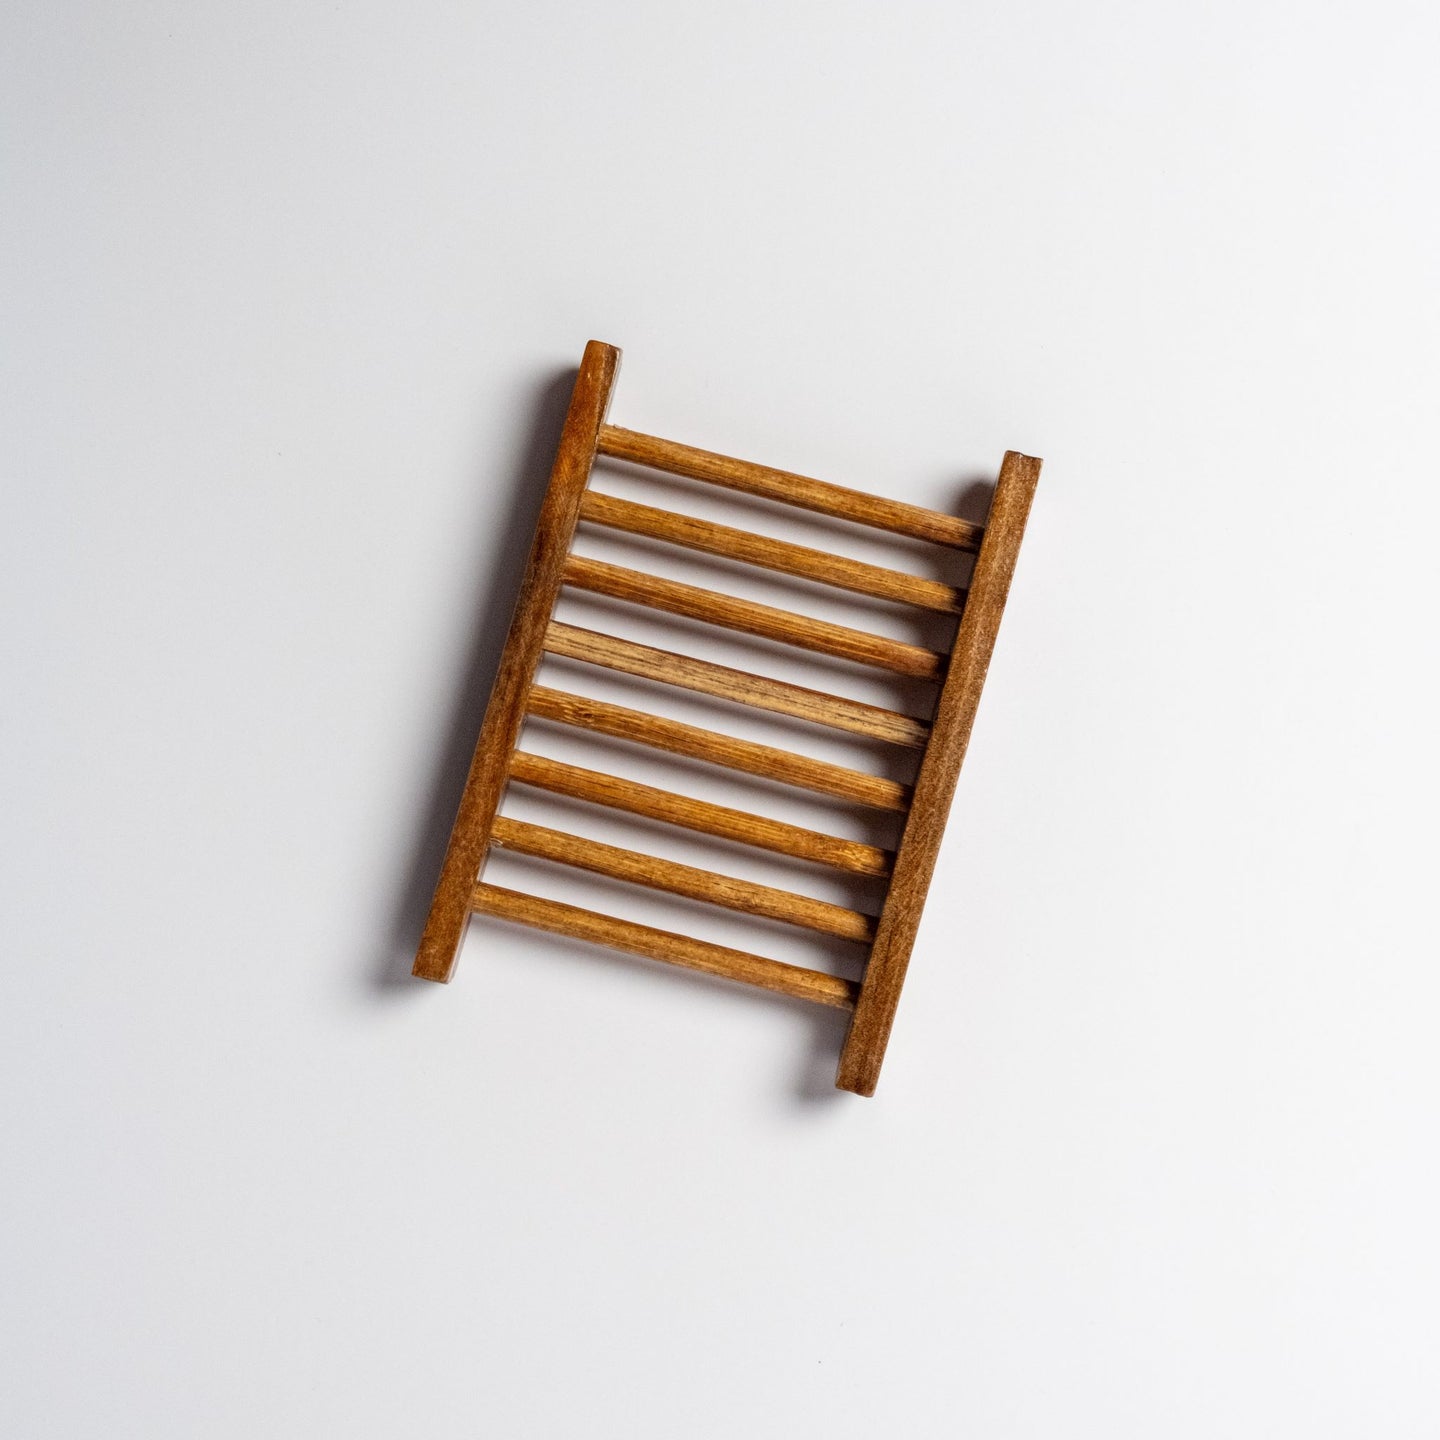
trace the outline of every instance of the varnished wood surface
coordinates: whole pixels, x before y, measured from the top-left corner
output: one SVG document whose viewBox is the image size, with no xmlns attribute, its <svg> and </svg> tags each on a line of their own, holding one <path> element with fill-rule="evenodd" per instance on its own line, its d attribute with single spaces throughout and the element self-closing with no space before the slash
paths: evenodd
<svg viewBox="0 0 1440 1440">
<path fill-rule="evenodd" d="M 504 786 L 506 762 L 520 730 L 526 697 L 543 650 L 544 638 L 577 522 L 581 497 L 594 459 L 597 433 L 608 409 L 620 361 L 619 349 L 591 340 L 584 352 L 505 646 L 412 972 L 430 981 L 450 980 L 468 916 L 471 892 L 483 862 L 490 827 Z"/>
<path fill-rule="evenodd" d="M 880 916 L 861 991 L 841 1058 L 836 1086 L 865 1095 L 873 1095 L 990 659 L 1041 468 L 1040 460 L 1007 451 L 952 655 L 888 890 Z"/>
<path fill-rule="evenodd" d="M 546 632 L 545 649 L 551 653 L 831 728 L 912 748 L 923 748 L 930 729 L 925 721 L 882 707 L 856 701 L 555 621 Z"/>
<path fill-rule="evenodd" d="M 948 584 L 681 514 L 592 491 L 585 492 L 581 512 L 582 521 L 833 586 L 855 593 L 940 612 L 959 613 L 964 604 L 964 592 Z"/>
<path fill-rule="evenodd" d="M 604 424 L 621 354 L 613 347 L 591 341 L 579 371 L 517 604 L 413 972 L 429 980 L 448 980 L 471 910 L 854 1011 L 835 1083 L 861 1095 L 874 1091 L 1038 478 L 1040 461 L 1007 452 L 986 526 Z M 555 864 L 867 944 L 867 969 L 861 984 L 482 882 L 480 872 L 491 844 Z M 557 594 L 566 585 L 903 675 L 942 681 L 932 721 L 565 624 L 552 619 Z M 906 816 L 896 853 L 515 749 L 526 714 Z M 596 453 L 942 545 L 978 552 L 968 593 L 938 581 L 586 490 Z M 580 519 L 593 524 L 888 601 L 961 616 L 949 655 L 570 553 Z M 509 781 L 889 883 L 878 916 L 496 814 Z M 618 705 L 533 684 L 537 665 L 544 652 L 923 752 L 913 792 L 892 780 Z"/>
<path fill-rule="evenodd" d="M 892 856 L 886 850 L 697 799 L 523 751 L 515 751 L 511 764 L 511 779 L 516 782 L 763 849 L 853 873 L 876 876 L 888 875 Z"/>
<path fill-rule="evenodd" d="M 855 985 L 841 978 L 620 919 L 578 907 L 482 883 L 473 889 L 472 906 L 475 911 L 561 935 L 593 942 L 628 953 L 670 963 L 813 1002 L 846 1009 L 853 1004 Z"/>
<path fill-rule="evenodd" d="M 824 794 L 887 810 L 904 810 L 909 803 L 909 788 L 895 781 L 636 710 L 537 685 L 530 692 L 527 711 L 534 716 L 626 740 Z"/>
<path fill-rule="evenodd" d="M 984 528 L 939 512 L 722 455 L 610 425 L 601 428 L 597 447 L 601 454 L 652 468 L 783 502 L 819 513 L 964 550 L 976 550 Z"/>
<path fill-rule="evenodd" d="M 867 942 L 874 937 L 874 918 L 857 911 L 801 895 L 524 822 L 501 815 L 494 820 L 492 844 L 515 852 L 590 871 L 607 877 L 855 941 Z"/>
<path fill-rule="evenodd" d="M 944 657 L 933 651 L 899 641 L 604 562 L 572 555 L 565 564 L 564 581 L 566 585 L 824 654 L 918 678 L 937 678 L 944 670 Z"/>
</svg>

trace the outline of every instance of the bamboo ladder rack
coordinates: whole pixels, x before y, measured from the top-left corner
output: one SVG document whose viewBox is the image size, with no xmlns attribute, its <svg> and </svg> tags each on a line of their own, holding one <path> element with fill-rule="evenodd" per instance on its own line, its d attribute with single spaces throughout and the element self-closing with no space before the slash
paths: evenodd
<svg viewBox="0 0 1440 1440">
<path fill-rule="evenodd" d="M 470 915 L 480 913 L 850 1011 L 836 1084 L 864 1096 L 874 1091 L 1042 462 L 1012 451 L 1004 457 L 986 525 L 644 435 L 605 423 L 621 357 L 618 348 L 591 340 L 583 356 L 509 632 L 413 971 L 418 978 L 449 981 Z M 905 816 L 894 853 L 517 750 L 526 716 L 553 720 Z M 481 873 L 491 846 L 850 940 L 867 948 L 866 969 L 858 982 L 486 883 Z M 588 591 L 937 684 L 938 694 L 928 720 L 556 622 L 552 613 L 563 586 Z M 597 454 L 975 554 L 969 590 L 594 492 L 587 486 Z M 571 554 L 581 520 L 874 597 L 959 616 L 947 654 Z M 498 805 L 513 782 L 888 882 L 878 916 L 498 815 Z M 546 653 L 906 747 L 921 754 L 913 786 L 534 683 Z"/>
</svg>

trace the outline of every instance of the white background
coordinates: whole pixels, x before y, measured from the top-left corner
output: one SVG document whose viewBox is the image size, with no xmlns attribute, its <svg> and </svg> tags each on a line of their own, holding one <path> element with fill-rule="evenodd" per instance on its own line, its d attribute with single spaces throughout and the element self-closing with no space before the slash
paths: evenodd
<svg viewBox="0 0 1440 1440">
<path fill-rule="evenodd" d="M 3 751 L 0 1018 L 0 1434 L 18 1437 L 1104 1437 L 1430 1437 L 1440 1432 L 1435 873 L 1440 22 L 1432 4 L 836 3 L 93 5 L 11 0 L 3 29 Z M 574 364 L 591 336 L 625 347 L 616 422 L 949 510 L 1013 447 L 1047 457 L 1041 489 L 878 1097 L 831 1091 L 839 1016 L 481 921 L 449 989 L 405 978 L 514 594 Z"/>
</svg>

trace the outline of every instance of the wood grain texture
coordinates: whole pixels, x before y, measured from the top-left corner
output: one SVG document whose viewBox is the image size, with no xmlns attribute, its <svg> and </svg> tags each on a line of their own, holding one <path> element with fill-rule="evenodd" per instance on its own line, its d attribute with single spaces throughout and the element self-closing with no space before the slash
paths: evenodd
<svg viewBox="0 0 1440 1440">
<path fill-rule="evenodd" d="M 892 855 L 886 850 L 741 811 L 518 750 L 512 757 L 510 776 L 512 781 L 744 844 L 856 874 L 881 876 L 889 874 Z"/>
<path fill-rule="evenodd" d="M 601 430 L 597 446 L 601 454 L 670 473 L 775 500 L 812 511 L 963 550 L 977 550 L 983 528 L 936 511 L 736 459 L 607 424 Z"/>
<path fill-rule="evenodd" d="M 858 734 L 910 748 L 924 748 L 929 732 L 928 722 L 885 708 L 851 700 L 555 621 L 546 632 L 545 649 L 551 654 L 581 661 L 849 733 Z"/>
<path fill-rule="evenodd" d="M 475 911 L 556 934 L 588 941 L 631 954 L 662 961 L 812 1002 L 847 1009 L 854 1003 L 855 984 L 841 978 L 620 919 L 578 907 L 482 883 L 473 890 L 471 903 Z"/>
<path fill-rule="evenodd" d="M 964 591 L 937 581 L 655 507 L 646 506 L 589 489 L 582 500 L 582 521 L 829 585 L 849 592 L 946 613 L 959 613 L 964 604 Z"/>
<path fill-rule="evenodd" d="M 931 679 L 942 675 L 946 657 L 924 648 L 604 562 L 572 555 L 565 564 L 564 585 L 843 659 L 913 677 Z"/>
<path fill-rule="evenodd" d="M 902 986 L 1009 588 L 1041 467 L 1038 459 L 1007 451 L 993 500 L 990 514 L 925 753 L 861 989 L 842 1054 L 836 1086 L 867 1096 L 874 1093 Z"/>
<path fill-rule="evenodd" d="M 890 811 L 903 811 L 909 803 L 910 788 L 895 781 L 644 712 L 537 685 L 529 692 L 528 713 L 534 716 L 626 740 L 823 794 Z"/>
<path fill-rule="evenodd" d="M 523 719 L 524 701 L 543 650 L 545 632 L 558 591 L 595 452 L 598 431 L 605 418 L 620 363 L 620 350 L 593 340 L 585 348 L 509 632 L 412 972 L 417 977 L 442 982 L 450 980 L 468 917 L 473 886 L 482 865 L 490 829 L 505 782 L 505 768 Z"/>
<path fill-rule="evenodd" d="M 874 918 L 857 911 L 780 889 L 724 875 L 498 815 L 493 823 L 492 842 L 495 846 L 668 893 L 858 942 L 870 942 L 874 933 Z"/>
</svg>

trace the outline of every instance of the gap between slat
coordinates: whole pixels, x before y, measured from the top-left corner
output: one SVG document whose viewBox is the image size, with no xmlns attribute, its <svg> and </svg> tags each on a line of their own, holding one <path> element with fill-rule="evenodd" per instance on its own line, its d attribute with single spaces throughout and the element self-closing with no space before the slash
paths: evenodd
<svg viewBox="0 0 1440 1440">
<path fill-rule="evenodd" d="M 888 850 L 815 831 L 526 752 L 517 750 L 512 757 L 509 777 L 512 781 L 708 834 L 856 874 L 887 876 L 893 856 Z"/>
<path fill-rule="evenodd" d="M 483 883 L 474 888 L 470 906 L 476 912 L 726 978 L 809 1001 L 844 1009 L 852 1009 L 859 987 L 842 978 L 627 921 L 578 907 Z"/>
<path fill-rule="evenodd" d="M 559 831 L 500 815 L 495 821 L 490 841 L 499 848 L 569 866 L 627 882 L 854 941 L 867 942 L 873 938 L 874 919 L 858 911 L 787 891 Z"/>
<path fill-rule="evenodd" d="M 835 729 L 913 748 L 924 748 L 929 732 L 927 722 L 886 708 L 833 695 L 552 620 L 544 640 L 547 653 L 581 661 Z"/>
<path fill-rule="evenodd" d="M 807 579 L 855 593 L 944 613 L 960 614 L 965 592 L 942 582 L 859 561 L 668 510 L 589 490 L 582 501 L 581 519 L 595 525 L 663 541 L 692 550 L 736 560 L 746 564 Z"/>
<path fill-rule="evenodd" d="M 779 501 L 808 510 L 967 551 L 977 551 L 984 533 L 983 527 L 940 512 L 737 459 L 607 424 L 600 428 L 597 447 L 600 454 L 670 473 Z"/>
<path fill-rule="evenodd" d="M 572 554 L 565 563 L 564 581 L 568 586 L 828 655 L 922 679 L 938 679 L 944 672 L 946 656 L 928 649 L 773 607 Z"/>
<path fill-rule="evenodd" d="M 895 781 L 759 743 L 730 737 L 707 729 L 606 702 L 537 685 L 531 688 L 526 707 L 530 715 L 629 741 L 887 811 L 905 811 L 910 799 L 909 787 Z"/>
</svg>

